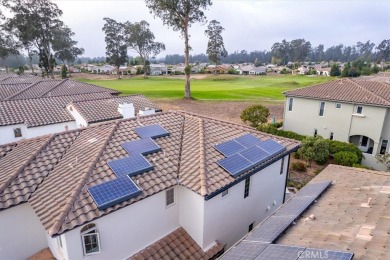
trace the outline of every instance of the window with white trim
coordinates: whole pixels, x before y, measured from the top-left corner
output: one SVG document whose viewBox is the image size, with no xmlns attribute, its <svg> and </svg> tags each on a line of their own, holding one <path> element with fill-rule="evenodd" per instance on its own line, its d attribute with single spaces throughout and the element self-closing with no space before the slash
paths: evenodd
<svg viewBox="0 0 390 260">
<path fill-rule="evenodd" d="M 357 114 L 362 114 L 363 110 L 363 107 L 361 106 L 357 106 L 356 111 Z"/>
<path fill-rule="evenodd" d="M 293 109 L 293 98 L 289 98 L 288 109 L 288 111 L 292 111 Z"/>
<path fill-rule="evenodd" d="M 321 101 L 320 104 L 319 116 L 324 116 L 325 102 L 323 101 Z"/>
<path fill-rule="evenodd" d="M 388 144 L 388 140 L 382 140 L 380 150 L 380 154 L 382 154 L 382 155 L 386 153 Z"/>
<path fill-rule="evenodd" d="M 318 133 L 318 130 L 316 129 L 314 129 L 314 137 L 316 137 Z"/>
<path fill-rule="evenodd" d="M 14 131 L 14 136 L 15 138 L 20 137 L 22 137 L 22 133 L 21 128 L 15 128 Z"/>
<path fill-rule="evenodd" d="M 170 205 L 174 204 L 174 188 L 172 188 L 166 191 L 166 206 L 170 206 Z"/>
<path fill-rule="evenodd" d="M 334 133 L 332 132 L 330 132 L 330 136 L 329 139 L 332 140 L 334 139 Z"/>
<path fill-rule="evenodd" d="M 336 109 L 340 109 L 342 107 L 341 103 L 336 103 L 335 107 L 336 105 Z"/>
<path fill-rule="evenodd" d="M 284 172 L 284 156 L 281 160 L 281 164 L 280 173 L 281 176 Z"/>
<path fill-rule="evenodd" d="M 249 196 L 250 182 L 250 177 L 249 177 L 245 179 L 244 194 L 244 198 L 248 197 Z"/>
<path fill-rule="evenodd" d="M 92 223 L 85 226 L 81 229 L 81 233 L 83 248 L 84 255 L 88 255 L 98 253 L 100 252 L 100 241 L 98 232 L 97 228 L 95 224 Z"/>
</svg>

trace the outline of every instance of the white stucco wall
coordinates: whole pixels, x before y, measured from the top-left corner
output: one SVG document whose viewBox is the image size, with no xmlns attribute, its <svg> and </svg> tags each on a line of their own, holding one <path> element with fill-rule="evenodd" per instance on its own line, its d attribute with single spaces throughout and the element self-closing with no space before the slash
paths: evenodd
<svg viewBox="0 0 390 260">
<path fill-rule="evenodd" d="M 76 122 L 77 123 L 75 123 L 77 127 L 84 127 L 88 126 L 88 123 L 76 109 L 72 105 L 68 105 L 67 108 L 68 112 L 73 116 Z"/>
<path fill-rule="evenodd" d="M 187 232 L 194 240 L 198 245 L 202 245 L 203 241 L 204 229 L 203 230 L 204 222 L 204 207 L 205 201 L 203 197 L 196 193 L 182 186 L 178 186 L 179 204 L 179 223 Z"/>
<path fill-rule="evenodd" d="M 0 145 L 3 144 L 14 142 L 21 140 L 40 136 L 50 134 L 62 132 L 66 130 L 66 125 L 68 130 L 72 130 L 77 128 L 75 121 L 47 125 L 36 127 L 27 128 L 24 124 L 20 124 L 0 127 Z M 21 128 L 22 133 L 22 137 L 14 138 L 14 128 Z"/>
<path fill-rule="evenodd" d="M 19 205 L 0 212 L 0 259 L 6 259 L 10 260 L 15 259 L 24 259 L 47 247 L 46 233 L 38 218 L 31 207 L 27 202 L 23 204 Z"/>
<path fill-rule="evenodd" d="M 204 240 L 201 246 L 204 249 L 208 249 L 217 240 L 222 244 L 227 245 L 226 249 L 230 247 L 245 235 L 248 231 L 249 225 L 254 222 L 254 227 L 277 209 L 282 204 L 285 191 L 285 184 L 288 160 L 288 156 L 285 156 L 283 174 L 280 174 L 281 164 L 282 159 L 274 163 L 268 167 L 258 172 L 250 177 L 250 190 L 248 198 L 244 198 L 244 190 L 245 180 L 237 184 L 229 189 L 229 194 L 223 198 L 221 194 L 205 202 L 204 215 Z M 269 205 L 270 210 L 266 210 Z M 275 205 L 272 203 L 276 201 Z"/>
<path fill-rule="evenodd" d="M 180 227 L 179 226 L 179 204 L 177 200 L 173 206 L 165 207 L 165 191 L 163 191 L 131 205 L 91 222 L 96 224 L 99 232 L 101 247 L 101 252 L 93 255 L 83 256 L 82 243 L 80 233 L 82 226 L 64 234 L 67 247 L 67 259 L 125 259 L 136 253 Z M 177 186 L 174 193 L 177 199 Z"/>
</svg>

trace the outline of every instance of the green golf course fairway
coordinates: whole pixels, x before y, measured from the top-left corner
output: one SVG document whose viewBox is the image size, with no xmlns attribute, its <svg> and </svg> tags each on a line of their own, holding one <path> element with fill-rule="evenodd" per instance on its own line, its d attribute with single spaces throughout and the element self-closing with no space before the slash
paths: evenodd
<svg viewBox="0 0 390 260">
<path fill-rule="evenodd" d="M 251 100 L 276 101 L 285 99 L 282 92 L 289 90 L 327 82 L 335 79 L 332 77 L 324 77 L 297 75 L 259 76 L 245 76 L 223 75 L 211 75 L 201 79 L 191 79 L 191 85 L 192 97 L 199 100 Z M 150 76 L 147 80 L 140 77 L 122 79 L 94 80 L 79 78 L 77 80 L 88 83 L 121 91 L 123 95 L 134 94 L 143 94 L 147 97 L 155 99 L 178 99 L 184 97 L 184 79 L 171 76 L 162 77 Z"/>
</svg>

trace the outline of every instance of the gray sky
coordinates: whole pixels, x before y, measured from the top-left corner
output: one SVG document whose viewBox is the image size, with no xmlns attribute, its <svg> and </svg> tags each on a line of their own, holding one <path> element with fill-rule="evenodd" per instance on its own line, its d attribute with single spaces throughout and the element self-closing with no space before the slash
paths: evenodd
<svg viewBox="0 0 390 260">
<path fill-rule="evenodd" d="M 341 43 L 345 45 L 354 45 L 358 41 L 364 42 L 368 40 L 376 44 L 385 39 L 390 39 L 390 0 L 368 0 L 364 1 L 354 0 L 254 0 L 250 1 L 224 0 L 213 0 L 213 5 L 205 12 L 209 21 L 214 19 L 220 22 L 225 29 L 223 35 L 226 49 L 229 53 L 238 50 L 270 50 L 272 44 L 285 39 L 289 41 L 298 38 L 303 38 L 311 42 L 313 47 L 323 43 L 326 48 Z M 85 50 L 85 56 L 93 57 L 98 56 L 105 56 L 105 44 L 102 29 L 104 23 L 103 18 L 108 17 L 121 22 L 127 21 L 134 22 L 142 20 L 148 21 L 157 41 L 165 43 L 166 51 L 158 56 L 164 56 L 168 54 L 184 54 L 184 41 L 180 38 L 180 34 L 165 26 L 159 18 L 153 18 L 142 0 L 118 0 L 114 1 L 90 0 L 54 0 L 64 12 L 63 20 L 76 33 L 75 38 Z M 204 33 L 207 25 L 196 24 L 190 27 L 192 54 L 206 53 L 207 39 Z"/>
</svg>

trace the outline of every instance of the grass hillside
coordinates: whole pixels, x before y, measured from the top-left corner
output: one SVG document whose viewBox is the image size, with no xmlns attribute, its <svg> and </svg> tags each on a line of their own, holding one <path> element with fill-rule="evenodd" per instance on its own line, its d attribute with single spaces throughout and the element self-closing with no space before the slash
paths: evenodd
<svg viewBox="0 0 390 260">
<path fill-rule="evenodd" d="M 284 99 L 282 92 L 289 90 L 326 82 L 335 79 L 332 77 L 316 77 L 297 75 L 258 76 L 209 75 L 202 79 L 191 78 L 191 88 L 193 98 L 201 100 L 267 100 L 271 101 Z M 143 94 L 149 98 L 164 99 L 178 99 L 183 97 L 184 93 L 184 79 L 170 76 L 164 77 L 152 77 L 146 79 L 140 77 L 128 78 L 124 79 L 94 80 L 81 78 L 75 79 L 80 81 L 118 90 L 125 95 L 132 94 Z"/>
</svg>

